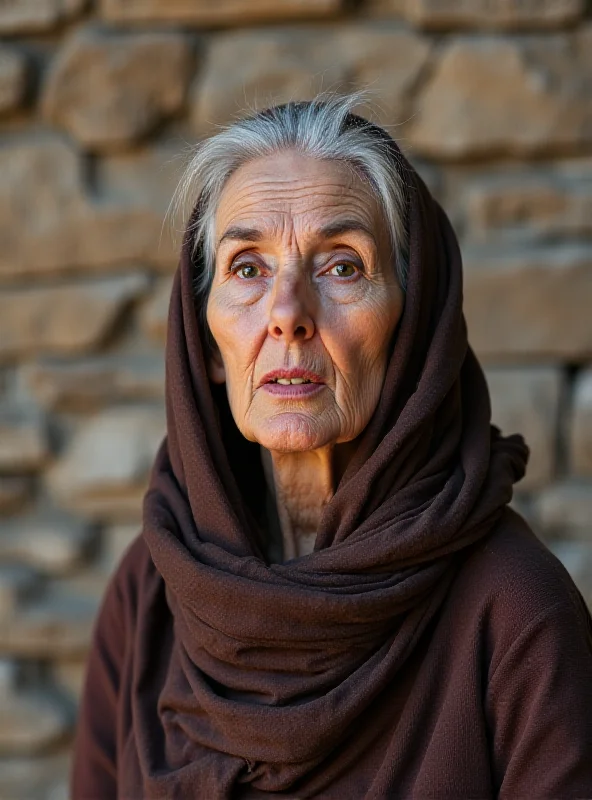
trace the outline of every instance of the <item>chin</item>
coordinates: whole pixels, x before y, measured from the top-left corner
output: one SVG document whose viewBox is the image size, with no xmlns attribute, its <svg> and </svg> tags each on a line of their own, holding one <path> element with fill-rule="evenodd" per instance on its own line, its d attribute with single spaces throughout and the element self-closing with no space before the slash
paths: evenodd
<svg viewBox="0 0 592 800">
<path fill-rule="evenodd" d="M 330 429 L 333 426 L 324 426 L 320 420 L 309 415 L 295 412 L 285 412 L 269 418 L 255 427 L 252 433 L 252 438 L 268 450 L 286 453 L 294 452 L 304 452 L 317 449 L 336 441 L 338 437 L 338 432 Z"/>
</svg>

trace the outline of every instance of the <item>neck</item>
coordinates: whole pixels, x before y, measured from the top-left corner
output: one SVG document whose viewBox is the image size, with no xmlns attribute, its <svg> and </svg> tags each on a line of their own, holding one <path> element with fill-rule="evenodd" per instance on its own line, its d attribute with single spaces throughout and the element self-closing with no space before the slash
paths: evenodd
<svg viewBox="0 0 592 800">
<path fill-rule="evenodd" d="M 312 552 L 323 508 L 333 495 L 352 453 L 352 443 L 331 445 L 313 451 L 293 453 L 284 453 L 262 449 L 262 458 L 268 487 L 275 500 L 282 536 L 284 561 Z"/>
</svg>

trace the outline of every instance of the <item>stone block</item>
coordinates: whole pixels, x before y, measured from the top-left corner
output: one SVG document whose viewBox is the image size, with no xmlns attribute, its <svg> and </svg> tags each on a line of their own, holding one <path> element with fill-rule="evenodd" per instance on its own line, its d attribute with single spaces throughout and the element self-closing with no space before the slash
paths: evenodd
<svg viewBox="0 0 592 800">
<path fill-rule="evenodd" d="M 427 39 L 385 23 L 367 23 L 354 26 L 346 25 L 332 28 L 330 37 L 323 29 L 268 29 L 227 33 L 216 37 L 210 44 L 201 78 L 195 82 L 192 94 L 192 122 L 194 130 L 200 135 L 214 132 L 216 125 L 231 122 L 245 109 L 261 109 L 274 103 L 311 98 L 320 88 L 334 87 L 344 83 L 351 89 L 369 86 L 378 99 L 376 113 L 377 120 L 386 124 L 400 124 L 407 118 L 411 93 L 429 57 L 430 45 Z"/>
<path fill-rule="evenodd" d="M 366 0 L 363 8 L 371 17 L 388 18 L 404 19 L 407 14 L 407 0 Z"/>
<path fill-rule="evenodd" d="M 583 481 L 576 481 L 572 479 L 552 485 L 538 494 L 534 500 L 536 517 L 544 530 L 549 534 L 553 534 L 592 540 L 592 483 Z"/>
<path fill-rule="evenodd" d="M 49 575 L 61 575 L 71 571 L 83 564 L 95 539 L 94 527 L 86 520 L 73 517 L 60 511 L 52 510 L 37 510 L 23 516 L 3 521 L 0 533 L 0 561 L 22 563 Z"/>
<path fill-rule="evenodd" d="M 119 205 L 146 206 L 147 202 L 151 208 L 161 209 L 164 215 L 168 208 L 187 160 L 191 151 L 180 137 L 177 143 L 168 141 L 140 148 L 131 152 L 106 154 L 96 163 L 95 184 L 101 197 Z"/>
<path fill-rule="evenodd" d="M 31 487 L 29 479 L 24 477 L 6 476 L 0 476 L 0 515 L 11 514 L 19 510 L 27 501 L 30 495 Z"/>
<path fill-rule="evenodd" d="M 0 45 L 0 114 L 13 110 L 19 106 L 25 95 L 27 80 L 27 62 L 23 54 L 15 49 Z"/>
<path fill-rule="evenodd" d="M 583 176 L 560 175 L 557 171 L 545 174 L 537 171 L 471 181 L 464 193 L 462 203 L 466 217 L 469 237 L 477 241 L 497 240 L 501 237 L 532 235 L 540 239 L 564 236 L 584 236 L 592 234 L 592 167 L 582 164 Z"/>
<path fill-rule="evenodd" d="M 110 22 L 175 23 L 189 26 L 240 25 L 272 20 L 283 20 L 307 18 L 321 18 L 334 14 L 340 10 L 343 4 L 342 0 L 284 0 L 280 3 L 270 0 L 219 0 L 215 4 L 208 0 L 102 0 L 101 11 L 103 18 Z"/>
<path fill-rule="evenodd" d="M 0 695 L 5 696 L 13 692 L 17 684 L 17 682 L 20 671 L 17 661 L 9 659 L 0 658 Z"/>
<path fill-rule="evenodd" d="M 592 476 L 592 368 L 588 367 L 578 374 L 574 383 L 572 412 L 569 441 L 570 459 L 571 470 L 576 474 L 588 477 Z"/>
<path fill-rule="evenodd" d="M 86 671 L 86 661 L 83 659 L 61 659 L 54 662 L 52 672 L 53 683 L 66 692 L 70 699 L 78 700 L 81 694 L 83 688 Z"/>
<path fill-rule="evenodd" d="M 521 433 L 532 451 L 525 476 L 516 488 L 522 491 L 543 487 L 550 482 L 555 472 L 555 455 L 563 377 L 559 369 L 552 367 L 518 367 L 496 368 L 490 367 L 486 372 L 492 403 L 492 422 L 499 426 L 504 434 Z"/>
<path fill-rule="evenodd" d="M 129 522 L 140 523 L 144 496 L 147 486 L 147 481 L 137 486 L 125 486 L 116 490 L 112 489 L 82 493 L 70 496 L 62 500 L 64 507 L 83 514 L 94 521 L 101 523 L 108 522 Z"/>
<path fill-rule="evenodd" d="M 0 796 L 6 800 L 70 800 L 69 788 L 70 759 L 65 746 L 59 748 L 58 752 L 45 755 L 38 754 L 28 757 L 14 757 L 4 758 L 0 767 Z"/>
<path fill-rule="evenodd" d="M 98 599 L 93 593 L 89 594 L 73 590 L 61 583 L 53 585 L 29 602 L 21 603 L 15 614 L 8 618 L 0 618 L 0 655 L 19 658 L 36 659 L 80 658 L 86 654 L 91 640 L 92 628 L 98 607 Z"/>
<path fill-rule="evenodd" d="M 45 464 L 49 454 L 49 449 L 45 419 L 35 408 L 28 406 L 6 405 L 0 406 L 0 472 L 26 472 L 38 470 Z M 1 313 L 0 314 L 0 331 L 2 326 Z"/>
<path fill-rule="evenodd" d="M 164 409 L 160 408 L 122 407 L 107 410 L 96 414 L 86 421 L 72 439 L 61 458 L 48 473 L 48 486 L 59 502 L 65 506 L 99 518 L 126 515 L 135 509 L 134 518 L 139 515 L 148 476 L 155 455 L 165 433 Z"/>
<path fill-rule="evenodd" d="M 585 5 L 584 0 L 509 0 L 443 0 L 406 0 L 405 8 L 406 16 L 410 22 L 429 29 L 495 28 L 502 29 L 521 29 L 552 28 L 572 22 L 583 16 Z"/>
<path fill-rule="evenodd" d="M 37 353 L 60 354 L 83 354 L 101 346 L 121 314 L 131 302 L 142 295 L 148 287 L 148 276 L 140 272 L 109 278 L 98 279 L 58 286 L 27 288 L 0 292 L 0 360 Z"/>
<path fill-rule="evenodd" d="M 82 264 L 91 268 L 101 268 L 105 266 L 117 266 L 121 268 L 125 263 L 136 262 L 153 265 L 159 269 L 174 270 L 178 262 L 180 243 L 175 241 L 174 233 L 164 217 L 160 207 L 153 208 L 148 204 L 118 203 L 98 202 L 85 208 L 78 221 L 79 225 L 77 240 L 79 247 L 78 266 Z M 65 264 L 76 266 L 71 255 Z"/>
<path fill-rule="evenodd" d="M 158 344 L 164 345 L 166 341 L 168 314 L 170 299 L 172 288 L 172 279 L 165 278 L 158 283 L 153 293 L 144 304 L 140 312 L 140 324 L 144 333 L 149 339 Z"/>
<path fill-rule="evenodd" d="M 0 7 L 0 34 L 28 34 L 44 32 L 53 28 L 60 23 L 70 20 L 77 16 L 87 4 L 87 0 L 2 0 Z"/>
<path fill-rule="evenodd" d="M 581 149 L 589 149 L 592 141 L 592 94 L 590 90 L 592 59 L 592 35 L 587 28 L 577 33 L 563 36 L 509 38 L 467 37 L 454 40 L 445 46 L 440 58 L 416 101 L 416 113 L 407 134 L 411 145 L 418 153 L 437 159 L 459 159 L 482 156 L 490 158 L 497 155 L 528 156 L 559 152 L 574 153 Z"/>
<path fill-rule="evenodd" d="M 83 360 L 71 361 L 47 359 L 28 364 L 23 368 L 22 376 L 28 388 L 41 404 L 49 408 L 62 411 L 82 411 L 95 410 L 110 403 L 133 399 L 161 399 L 164 395 L 164 358 L 161 351 L 136 353 L 111 353 Z"/>
<path fill-rule="evenodd" d="M 111 149 L 128 145 L 150 133 L 164 119 L 182 109 L 193 68 L 193 56 L 191 41 L 182 34 L 169 31 L 132 33 L 107 33 L 94 28 L 80 30 L 63 46 L 50 70 L 41 104 L 46 120 L 63 127 L 86 147 L 94 149 Z"/>
<path fill-rule="evenodd" d="M 19 692 L 0 698 L 0 755 L 22 755 L 39 753 L 61 743 L 71 731 L 72 722 L 67 711 L 54 695 L 37 691 Z"/>
<path fill-rule="evenodd" d="M 11 280 L 51 273 L 101 269 L 112 266 L 120 267 L 131 262 L 145 262 L 159 267 L 176 265 L 177 249 L 173 242 L 160 205 L 150 205 L 149 198 L 113 201 L 104 198 L 86 195 L 80 154 L 71 144 L 55 134 L 44 133 L 7 137 L 0 149 L 0 278 Z"/>
<path fill-rule="evenodd" d="M 527 245 L 496 249 L 464 248 L 464 306 L 471 343 L 480 356 L 490 361 L 494 359 L 543 358 L 580 361 L 592 355 L 592 326 L 589 321 L 592 304 L 592 247 L 588 245 L 567 244 L 542 247 Z"/>
<path fill-rule="evenodd" d="M 72 247 L 76 234 L 74 222 L 79 215 L 82 197 L 82 174 L 79 154 L 62 139 L 54 135 L 26 136 L 4 140 L 0 151 L 0 276 L 6 274 L 10 277 L 18 273 L 18 267 L 37 261 L 43 266 L 48 262 L 56 267 L 73 257 L 66 254 Z"/>
<path fill-rule="evenodd" d="M 0 564 L 0 619 L 12 617 L 16 612 L 20 603 L 29 595 L 34 591 L 37 585 L 37 577 L 35 573 L 23 565 L 17 564 Z"/>
</svg>

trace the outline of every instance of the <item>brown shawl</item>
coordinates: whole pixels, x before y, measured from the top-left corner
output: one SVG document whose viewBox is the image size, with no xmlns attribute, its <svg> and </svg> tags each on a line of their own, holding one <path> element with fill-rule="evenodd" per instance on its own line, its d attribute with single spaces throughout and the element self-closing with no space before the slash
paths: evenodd
<svg viewBox="0 0 592 800">
<path fill-rule="evenodd" d="M 160 694 L 149 702 L 141 691 L 152 667 L 138 659 L 132 713 L 145 797 L 229 798 L 238 782 L 266 791 L 288 790 L 312 770 L 321 771 L 330 753 L 348 740 L 352 760 L 376 732 L 363 714 L 394 680 L 443 601 L 465 549 L 489 533 L 511 497 L 512 485 L 524 472 L 528 452 L 520 436 L 505 438 L 490 423 L 490 404 L 485 378 L 469 345 L 462 310 L 462 270 L 458 244 L 447 217 L 392 140 L 379 128 L 374 132 L 385 139 L 405 185 L 410 246 L 407 296 L 379 404 L 333 497 L 324 510 L 313 553 L 282 564 L 266 564 L 258 522 L 263 487 L 256 447 L 241 440 L 223 394 L 210 385 L 204 364 L 203 339 L 193 288 L 198 261 L 191 258 L 191 235 L 188 227 L 171 296 L 166 357 L 167 436 L 156 458 L 144 507 L 144 537 L 157 570 L 165 581 L 167 602 L 174 616 L 174 640 L 162 643 L 172 654 L 162 669 Z M 137 642 L 149 652 L 159 634 L 156 620 L 140 618 Z"/>
</svg>

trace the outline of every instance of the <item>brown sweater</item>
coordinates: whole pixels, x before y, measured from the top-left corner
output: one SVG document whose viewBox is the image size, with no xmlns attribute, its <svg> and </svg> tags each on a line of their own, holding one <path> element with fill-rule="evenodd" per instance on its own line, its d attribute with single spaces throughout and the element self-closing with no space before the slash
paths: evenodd
<svg viewBox="0 0 592 800">
<path fill-rule="evenodd" d="M 264 793 L 246 785 L 235 797 L 362 798 L 592 798 L 592 648 L 590 618 L 567 572 L 510 509 L 491 536 L 470 548 L 443 604 L 389 690 L 360 718 L 354 750 L 363 756 L 350 764 L 347 742 L 317 772 L 313 770 L 294 792 Z M 125 555 L 106 595 L 96 627 L 78 729 L 73 770 L 73 800 L 111 799 L 139 800 L 143 795 L 131 715 L 133 693 L 143 693 L 156 703 L 174 640 L 173 619 L 146 545 L 140 536 Z M 149 655 L 155 664 L 151 685 L 137 685 L 134 654 L 146 648 L 136 641 L 138 616 L 150 615 L 159 631 L 158 645 Z M 157 724 L 151 736 L 163 736 Z"/>
</svg>

